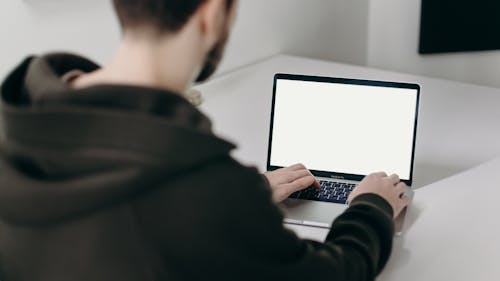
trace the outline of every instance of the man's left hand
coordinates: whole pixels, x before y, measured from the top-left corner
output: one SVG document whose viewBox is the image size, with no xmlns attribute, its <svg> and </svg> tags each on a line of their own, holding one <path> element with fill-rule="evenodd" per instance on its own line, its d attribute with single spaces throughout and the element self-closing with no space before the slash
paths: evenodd
<svg viewBox="0 0 500 281">
<path fill-rule="evenodd" d="M 295 164 L 295 165 L 270 172 L 265 173 L 264 175 L 268 180 L 272 189 L 273 197 L 274 202 L 278 203 L 284 200 L 289 197 L 293 193 L 311 186 L 318 188 L 321 188 L 319 183 L 308 169 L 302 164 Z"/>
</svg>

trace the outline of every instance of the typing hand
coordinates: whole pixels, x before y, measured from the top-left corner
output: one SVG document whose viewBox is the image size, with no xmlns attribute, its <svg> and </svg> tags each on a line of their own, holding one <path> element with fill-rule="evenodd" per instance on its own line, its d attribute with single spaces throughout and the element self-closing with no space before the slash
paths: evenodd
<svg viewBox="0 0 500 281">
<path fill-rule="evenodd" d="M 272 190 L 273 198 L 274 202 L 278 203 L 286 199 L 292 194 L 297 191 L 313 186 L 317 188 L 321 188 L 319 183 L 305 166 L 301 164 L 295 164 L 295 165 L 270 172 L 265 173 L 264 175 L 268 180 L 270 184 Z"/>
<path fill-rule="evenodd" d="M 385 172 L 380 172 L 369 175 L 363 179 L 360 183 L 351 193 L 348 200 L 350 202 L 359 195 L 368 193 L 377 194 L 386 200 L 391 206 L 393 210 L 393 215 L 395 219 L 404 208 L 408 206 L 410 202 L 410 198 L 404 195 L 407 188 L 406 184 L 400 181 L 399 177 L 396 175 L 387 176 Z"/>
</svg>

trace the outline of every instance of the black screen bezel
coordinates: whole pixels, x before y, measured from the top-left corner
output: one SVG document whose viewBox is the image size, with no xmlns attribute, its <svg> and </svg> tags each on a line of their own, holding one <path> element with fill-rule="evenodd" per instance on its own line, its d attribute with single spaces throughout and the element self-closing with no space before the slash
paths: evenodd
<svg viewBox="0 0 500 281">
<path fill-rule="evenodd" d="M 272 144 L 274 120 L 277 83 L 279 79 L 286 80 L 306 81 L 315 82 L 358 85 L 381 87 L 399 88 L 417 90 L 417 97 L 412 149 L 412 153 L 410 167 L 410 176 L 409 180 L 401 180 L 409 186 L 411 186 L 413 182 L 414 159 L 415 157 L 416 137 L 419 111 L 420 95 L 420 86 L 417 84 L 381 81 L 367 80 L 344 78 L 338 78 L 317 76 L 299 75 L 293 74 L 277 73 L 274 77 L 271 114 L 271 120 L 270 124 L 268 148 L 267 163 L 267 171 L 271 171 L 279 169 L 284 167 L 278 166 L 273 166 L 270 164 L 272 149 Z M 310 170 L 315 176 L 319 177 L 359 181 L 363 179 L 366 175 L 348 174 L 315 170 Z"/>
</svg>

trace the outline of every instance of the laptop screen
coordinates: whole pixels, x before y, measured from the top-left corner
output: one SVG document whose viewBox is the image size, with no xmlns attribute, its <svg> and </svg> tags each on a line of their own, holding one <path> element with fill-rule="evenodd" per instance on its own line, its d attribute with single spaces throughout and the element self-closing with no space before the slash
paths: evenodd
<svg viewBox="0 0 500 281">
<path fill-rule="evenodd" d="M 411 184 L 419 93 L 419 85 L 346 79 L 327 78 L 278 74 L 275 78 L 275 82 L 268 163 L 270 170 L 298 163 L 302 163 L 316 175 L 321 176 L 359 180 L 370 173 L 383 171 L 389 174 L 398 174 L 402 180 Z"/>
</svg>

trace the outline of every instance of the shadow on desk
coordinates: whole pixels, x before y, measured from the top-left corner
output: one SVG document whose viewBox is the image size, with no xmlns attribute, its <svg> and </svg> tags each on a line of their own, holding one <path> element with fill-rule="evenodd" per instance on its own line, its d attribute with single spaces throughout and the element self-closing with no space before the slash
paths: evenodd
<svg viewBox="0 0 500 281">
<path fill-rule="evenodd" d="M 391 256 L 389 262 L 383 272 L 392 272 L 396 269 L 408 265 L 411 259 L 411 251 L 409 248 L 405 248 L 405 236 L 408 232 L 412 231 L 412 227 L 418 219 L 424 208 L 417 202 L 413 202 L 410 206 L 407 212 L 406 217 L 404 222 L 403 233 L 400 235 L 395 237 L 393 244 L 393 248 Z M 418 196 L 418 190 L 415 195 Z"/>
<path fill-rule="evenodd" d="M 419 203 L 414 201 L 415 202 L 412 202 L 407 211 L 405 220 L 404 221 L 403 230 L 403 234 L 397 238 L 403 238 L 407 232 L 408 233 L 412 228 L 414 224 L 415 224 L 423 210 L 423 208 Z M 418 190 L 414 196 L 417 197 L 418 195 Z M 400 239 L 395 239 L 398 240 Z"/>
<path fill-rule="evenodd" d="M 470 169 L 470 167 L 466 167 L 455 165 L 450 164 L 442 165 L 434 163 L 415 163 L 414 174 L 414 180 L 413 189 L 417 189 L 431 184 L 442 180 Z"/>
<path fill-rule="evenodd" d="M 384 275 L 391 272 L 395 271 L 399 268 L 407 266 L 410 262 L 411 258 L 411 249 L 405 248 L 404 244 L 404 236 L 400 236 L 394 240 L 393 249 L 391 256 L 386 266 L 381 274 L 377 280 L 382 280 L 386 279 Z"/>
</svg>

